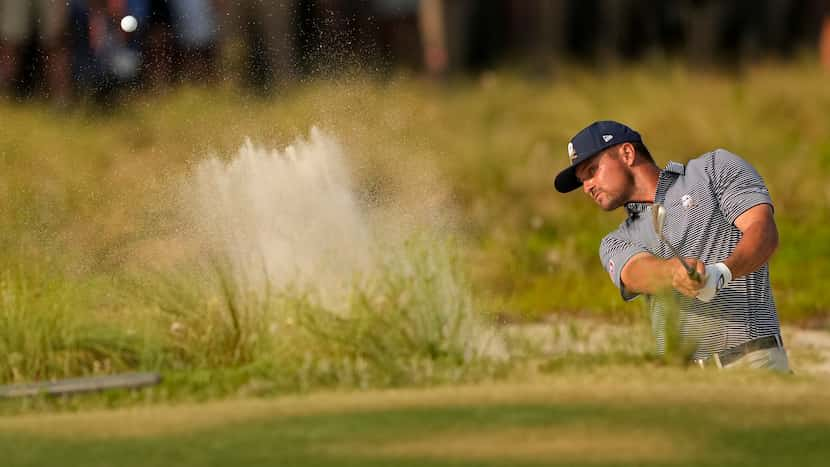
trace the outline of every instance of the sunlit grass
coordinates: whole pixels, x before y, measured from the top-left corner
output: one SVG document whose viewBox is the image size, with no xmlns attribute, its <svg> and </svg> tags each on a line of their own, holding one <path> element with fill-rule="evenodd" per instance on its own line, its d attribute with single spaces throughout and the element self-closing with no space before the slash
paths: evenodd
<svg viewBox="0 0 830 467">
<path fill-rule="evenodd" d="M 136 335 L 120 329 L 89 307 L 91 303 L 84 297 L 79 285 L 70 283 L 63 277 L 47 270 L 24 266 L 8 267 L 0 273 L 0 381 L 22 382 L 83 375 L 104 374 L 139 366 L 144 347 Z"/>
<path fill-rule="evenodd" d="M 5 358 L 0 361 L 0 379 L 13 382 L 141 368 L 167 374 L 166 394 L 151 394 L 149 398 L 177 398 L 191 391 L 202 395 L 263 394 L 312 390 L 323 387 L 360 388 L 452 383 L 493 378 L 505 373 L 511 358 L 506 342 L 473 294 L 459 263 L 457 246 L 426 237 L 413 237 L 394 252 L 385 253 L 376 270 L 351 284 L 344 284 L 338 301 L 320 299 L 325 291 L 309 287 L 281 287 L 253 284 L 235 273 L 226 257 L 165 270 L 148 269 L 120 282 L 112 310 L 97 315 L 86 307 L 89 303 L 45 287 L 69 287 L 64 283 L 35 283 L 7 274 L 0 281 L 3 303 L 0 325 L 0 346 Z M 210 387 L 218 377 L 221 389 Z"/>
<path fill-rule="evenodd" d="M 141 407 L 129 410 L 55 414 L 28 414 L 5 418 L 0 428 L 0 445 L 10 465 L 41 465 L 56 461 L 81 464 L 114 462 L 123 465 L 168 465 L 172 457 L 180 465 L 243 463 L 247 465 L 429 465 L 778 465 L 782 458 L 795 465 L 818 466 L 826 464 L 827 448 L 825 440 L 830 415 L 822 381 L 758 373 L 721 373 L 673 369 L 643 370 L 628 367 L 590 372 L 578 368 L 548 376 L 502 382 L 421 389 L 319 393 L 265 400 L 234 400 L 192 405 Z"/>
<path fill-rule="evenodd" d="M 323 301 L 320 296 L 324 291 L 306 287 L 258 287 L 235 275 L 226 262 L 217 261 L 186 271 L 169 273 L 135 287 L 137 304 L 143 302 L 157 318 L 157 333 L 166 334 L 166 358 L 169 368 L 207 369 L 262 364 L 272 370 L 272 389 L 305 390 L 319 386 L 370 387 L 464 381 L 493 375 L 509 358 L 504 342 L 482 312 L 463 276 L 454 247 L 425 239 L 412 239 L 397 252 L 385 255 L 377 271 L 352 284 L 344 284 L 339 302 Z"/>
<path fill-rule="evenodd" d="M 830 153 L 830 93 L 824 73 L 814 64 L 765 65 L 734 75 L 698 72 L 667 63 L 599 72 L 563 68 L 555 79 L 529 81 L 507 70 L 440 86 L 410 78 L 308 82 L 273 100 L 257 100 L 226 87 L 179 89 L 163 96 L 140 96 L 106 117 L 81 108 L 64 115 L 39 105 L 0 104 L 0 209 L 4 265 L 0 380 L 13 381 L 134 368 L 201 371 L 213 368 L 282 381 L 264 390 L 321 385 L 396 385 L 455 380 L 497 371 L 481 362 L 466 334 L 468 320 L 484 309 L 515 317 L 534 318 L 548 313 L 575 312 L 642 318 L 639 304 L 623 304 L 596 257 L 600 238 L 622 220 L 622 213 L 604 214 L 578 193 L 562 197 L 552 189 L 552 176 L 567 163 L 564 149 L 569 137 L 593 119 L 615 118 L 639 129 L 660 165 L 670 159 L 683 161 L 716 147 L 726 147 L 755 164 L 771 188 L 782 242 L 770 272 L 780 313 L 786 321 L 825 315 L 830 307 L 824 284 L 830 270 L 827 254 Z M 315 124 L 327 130 L 343 143 L 361 200 L 398 204 L 418 222 L 442 219 L 462 238 L 453 267 L 465 273 L 478 307 L 465 295 L 447 295 L 425 270 L 398 271 L 370 289 L 356 291 L 347 304 L 349 319 L 324 308 L 303 291 L 290 295 L 252 293 L 223 279 L 222 267 L 157 276 L 147 273 L 194 258 L 189 244 L 176 238 L 177 215 L 171 194 L 193 164 L 211 153 L 230 158 L 247 137 L 267 147 L 283 147 Z M 283 341 L 280 336 L 291 327 L 304 330 Z M 425 262 L 443 257 L 421 252 Z M 287 380 L 275 377 L 282 364 Z"/>
</svg>

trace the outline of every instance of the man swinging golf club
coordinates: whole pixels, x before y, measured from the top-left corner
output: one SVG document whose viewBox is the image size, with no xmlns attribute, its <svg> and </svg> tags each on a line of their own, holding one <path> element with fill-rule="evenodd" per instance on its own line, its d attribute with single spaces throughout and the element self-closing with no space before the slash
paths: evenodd
<svg viewBox="0 0 830 467">
<path fill-rule="evenodd" d="M 788 359 L 780 335 L 780 327 L 769 279 L 768 261 L 778 245 L 778 237 L 770 195 L 760 175 L 743 159 L 723 149 L 714 150 L 684 164 L 671 162 L 661 171 L 654 162 L 639 133 L 617 121 L 598 121 L 581 130 L 568 145 L 569 166 L 556 175 L 555 188 L 565 194 L 580 187 L 604 210 L 610 211 L 624 205 L 629 217 L 602 240 L 599 253 L 603 265 L 626 301 L 644 293 L 648 298 L 659 353 L 665 352 L 666 315 L 669 310 L 679 310 L 678 331 L 682 343 L 693 348 L 692 360 L 700 366 L 763 368 L 789 373 Z"/>
</svg>

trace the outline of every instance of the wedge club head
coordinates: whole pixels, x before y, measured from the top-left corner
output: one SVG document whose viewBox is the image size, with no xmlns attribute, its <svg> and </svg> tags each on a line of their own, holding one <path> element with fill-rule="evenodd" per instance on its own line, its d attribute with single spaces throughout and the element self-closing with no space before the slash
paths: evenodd
<svg viewBox="0 0 830 467">
<path fill-rule="evenodd" d="M 658 236 L 664 241 L 662 232 L 666 213 L 666 211 L 663 205 L 659 203 L 654 203 L 652 213 L 654 229 Z"/>
</svg>

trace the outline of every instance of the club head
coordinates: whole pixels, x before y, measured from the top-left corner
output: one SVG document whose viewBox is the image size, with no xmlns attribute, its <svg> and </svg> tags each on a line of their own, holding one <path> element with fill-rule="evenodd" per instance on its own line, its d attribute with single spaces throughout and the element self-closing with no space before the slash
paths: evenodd
<svg viewBox="0 0 830 467">
<path fill-rule="evenodd" d="M 666 212 L 666 211 L 662 204 L 658 203 L 654 203 L 652 210 L 653 223 L 654 229 L 658 236 L 662 238 L 662 233 Z"/>
</svg>

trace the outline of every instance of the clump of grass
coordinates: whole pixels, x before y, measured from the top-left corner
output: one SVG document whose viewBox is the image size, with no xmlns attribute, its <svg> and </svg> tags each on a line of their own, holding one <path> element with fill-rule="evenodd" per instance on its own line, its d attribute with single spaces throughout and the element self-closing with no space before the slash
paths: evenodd
<svg viewBox="0 0 830 467">
<path fill-rule="evenodd" d="M 20 382 L 108 372 L 136 366 L 139 362 L 140 351 L 134 338 L 107 325 L 101 320 L 94 319 L 83 298 L 67 279 L 34 267 L 16 266 L 0 270 L 0 383 Z"/>
<path fill-rule="evenodd" d="M 253 287 L 243 279 L 246 274 L 234 274 L 228 261 L 213 261 L 208 266 L 162 276 L 140 290 L 157 324 L 157 330 L 165 334 L 165 366 L 174 369 L 204 370 L 235 367 L 248 369 L 266 392 L 272 390 L 303 390 L 315 387 L 377 387 L 452 382 L 494 376 L 508 367 L 509 357 L 503 341 L 481 315 L 461 268 L 456 246 L 444 244 L 435 239 L 417 238 L 384 256 L 377 268 L 341 291 L 342 301 L 331 302 L 332 291 L 323 291 L 308 287 L 287 287 L 277 290 L 267 286 Z"/>
<path fill-rule="evenodd" d="M 679 366 L 689 365 L 696 350 L 698 336 L 683 336 L 682 331 L 683 313 L 678 302 L 671 292 L 665 292 L 662 298 L 663 308 L 659 317 L 653 317 L 653 326 L 663 337 L 662 352 L 660 358 L 664 364 Z"/>
<path fill-rule="evenodd" d="M 293 360 L 305 362 L 298 375 L 298 383 L 304 387 L 320 381 L 336 385 L 391 386 L 459 381 L 493 375 L 510 360 L 504 342 L 493 327 L 485 322 L 459 265 L 459 259 L 453 248 L 434 240 L 419 239 L 408 242 L 400 252 L 387 258 L 372 279 L 365 285 L 354 287 L 344 310 L 326 308 L 305 296 L 285 297 L 296 322 L 298 345 Z"/>
<path fill-rule="evenodd" d="M 238 366 L 251 363 L 262 353 L 260 349 L 269 328 L 268 323 L 275 313 L 272 303 L 273 296 L 270 292 L 251 289 L 234 279 L 230 265 L 217 259 L 168 272 L 147 272 L 131 283 L 131 302 L 143 305 L 141 313 L 149 319 L 151 328 L 161 343 L 162 351 L 160 367 L 170 369 L 217 368 Z"/>
</svg>

